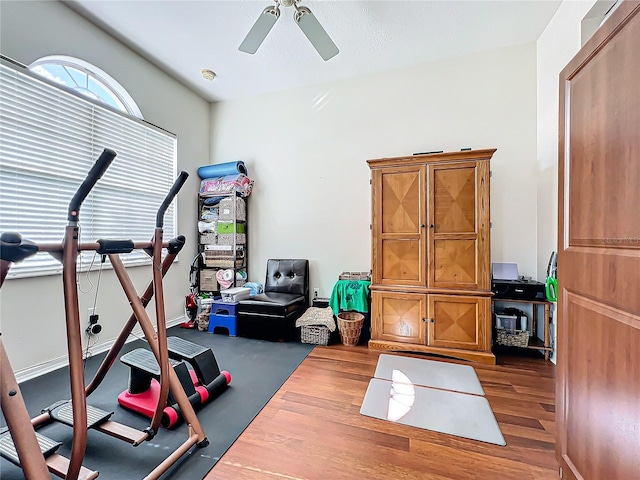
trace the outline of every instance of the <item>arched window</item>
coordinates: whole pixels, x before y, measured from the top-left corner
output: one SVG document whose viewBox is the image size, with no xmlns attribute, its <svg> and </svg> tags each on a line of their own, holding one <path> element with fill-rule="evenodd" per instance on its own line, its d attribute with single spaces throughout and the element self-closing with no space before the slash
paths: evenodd
<svg viewBox="0 0 640 480">
<path fill-rule="evenodd" d="M 83 60 L 68 56 L 54 55 L 40 58 L 28 66 L 31 71 L 93 99 L 134 116 L 143 119 L 142 113 L 134 100 L 118 82 L 105 72 L 97 67 Z"/>
</svg>

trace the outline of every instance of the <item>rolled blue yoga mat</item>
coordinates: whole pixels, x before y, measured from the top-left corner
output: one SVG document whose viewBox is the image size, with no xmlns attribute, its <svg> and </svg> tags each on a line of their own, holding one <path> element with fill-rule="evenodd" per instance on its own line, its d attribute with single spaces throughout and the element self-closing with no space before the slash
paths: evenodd
<svg viewBox="0 0 640 480">
<path fill-rule="evenodd" d="M 233 162 L 228 162 L 219 164 L 207 165 L 199 167 L 197 173 L 201 179 L 215 178 L 230 175 L 244 174 L 248 176 L 246 167 L 243 161 L 235 161 Z"/>
</svg>

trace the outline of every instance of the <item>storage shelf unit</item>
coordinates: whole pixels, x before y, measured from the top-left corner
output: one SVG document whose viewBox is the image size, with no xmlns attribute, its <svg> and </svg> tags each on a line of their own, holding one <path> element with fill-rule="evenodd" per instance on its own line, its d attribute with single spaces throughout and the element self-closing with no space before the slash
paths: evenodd
<svg viewBox="0 0 640 480">
<path fill-rule="evenodd" d="M 247 252 L 247 226 L 248 212 L 247 197 L 240 197 L 234 191 L 226 193 L 198 193 L 198 249 L 199 257 L 198 288 L 199 292 L 218 294 L 221 288 L 217 278 L 218 270 L 229 270 L 233 272 L 232 283 L 229 288 L 244 284 L 247 277 Z M 209 205 L 207 199 L 221 199 L 218 203 Z M 207 227 L 205 232 L 202 227 Z"/>
<path fill-rule="evenodd" d="M 494 298 L 492 301 L 492 313 L 496 313 L 496 310 L 500 310 L 503 304 L 527 304 L 532 305 L 532 321 L 530 322 L 529 330 L 531 334 L 529 338 L 529 345 L 521 347 L 506 347 L 498 345 L 493 346 L 497 348 L 521 348 L 543 351 L 545 360 L 548 360 L 553 349 L 550 338 L 550 313 L 552 302 L 544 300 L 528 300 L 516 299 Z M 543 309 L 543 339 L 538 338 L 538 310 Z"/>
</svg>

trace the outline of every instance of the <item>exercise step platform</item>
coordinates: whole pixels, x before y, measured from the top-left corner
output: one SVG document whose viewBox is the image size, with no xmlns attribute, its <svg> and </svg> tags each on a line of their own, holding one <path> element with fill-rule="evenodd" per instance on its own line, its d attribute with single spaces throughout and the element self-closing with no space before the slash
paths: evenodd
<svg viewBox="0 0 640 480">
<path fill-rule="evenodd" d="M 0 455 L 11 462 L 20 467 L 20 461 L 12 438 L 8 430 L 0 434 Z M 63 443 L 55 441 L 35 432 L 36 438 L 41 452 L 45 458 L 56 452 L 56 451 Z"/>
<path fill-rule="evenodd" d="M 62 404 L 50 409 L 49 412 L 50 417 L 54 420 L 69 426 L 73 426 L 73 411 L 71 402 L 66 402 Z M 108 420 L 115 413 L 105 411 L 93 406 L 87 405 L 87 428 L 96 428 Z"/>
<path fill-rule="evenodd" d="M 208 348 L 183 339 L 179 337 L 172 336 L 167 338 L 169 356 L 174 359 L 187 361 L 193 368 L 199 381 L 203 385 L 208 385 L 215 381 L 221 374 L 220 370 L 212 350 Z"/>
<path fill-rule="evenodd" d="M 118 396 L 118 403 L 123 407 L 141 414 L 149 418 L 153 418 L 158 402 L 160 394 L 160 368 L 154 354 L 149 350 L 140 347 L 120 357 L 121 362 L 130 367 L 128 388 Z M 186 396 L 193 407 L 205 402 L 209 396 L 208 390 L 200 385 L 194 369 L 189 369 L 186 362 L 181 360 L 170 359 L 170 363 Z M 171 428 L 180 420 L 182 416 L 172 389 L 167 393 L 167 403 L 162 416 L 161 425 L 166 428 Z"/>
<path fill-rule="evenodd" d="M 138 394 L 147 391 L 151 386 L 151 379 L 159 381 L 161 372 L 155 355 L 149 350 L 142 348 L 138 348 L 120 357 L 120 361 L 124 364 L 130 367 L 128 392 L 131 394 Z M 184 362 L 170 359 L 170 363 L 188 397 L 196 392 L 195 386 L 198 382 L 195 372 L 190 371 Z M 168 401 L 173 403 L 176 401 L 170 391 Z"/>
<path fill-rule="evenodd" d="M 136 368 L 146 373 L 154 378 L 159 379 L 161 372 L 156 357 L 151 351 L 143 348 L 138 348 L 125 354 L 120 357 L 120 361 L 124 364 L 132 368 Z M 172 361 L 170 360 L 171 365 L 175 367 L 178 362 Z"/>
<path fill-rule="evenodd" d="M 210 401 L 230 383 L 231 379 L 229 372 L 220 372 L 212 350 L 201 346 L 178 337 L 169 337 L 167 340 L 170 363 L 191 405 L 197 407 Z M 118 396 L 118 403 L 123 407 L 152 418 L 156 409 L 160 393 L 160 368 L 154 353 L 141 347 L 121 356 L 119 361 L 130 367 L 128 388 Z M 161 424 L 165 428 L 172 428 L 183 417 L 171 388 L 167 398 L 167 405 L 164 409 Z"/>
</svg>

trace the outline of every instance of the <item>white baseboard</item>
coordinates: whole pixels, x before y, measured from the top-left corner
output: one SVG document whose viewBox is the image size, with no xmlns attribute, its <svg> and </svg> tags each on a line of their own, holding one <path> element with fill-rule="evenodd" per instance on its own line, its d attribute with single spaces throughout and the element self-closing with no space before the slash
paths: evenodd
<svg viewBox="0 0 640 480">
<path fill-rule="evenodd" d="M 14 372 L 16 379 L 19 383 L 41 376 L 68 365 L 68 358 L 66 355 L 61 357 L 56 358 L 44 363 L 22 369 Z M 90 350 L 92 355 L 108 351 L 113 344 L 116 338 L 91 346 Z M 177 325 L 185 321 L 185 316 L 182 315 L 173 319 L 167 321 L 167 328 Z M 139 326 L 130 336 L 126 343 L 128 343 L 144 336 Z"/>
</svg>

